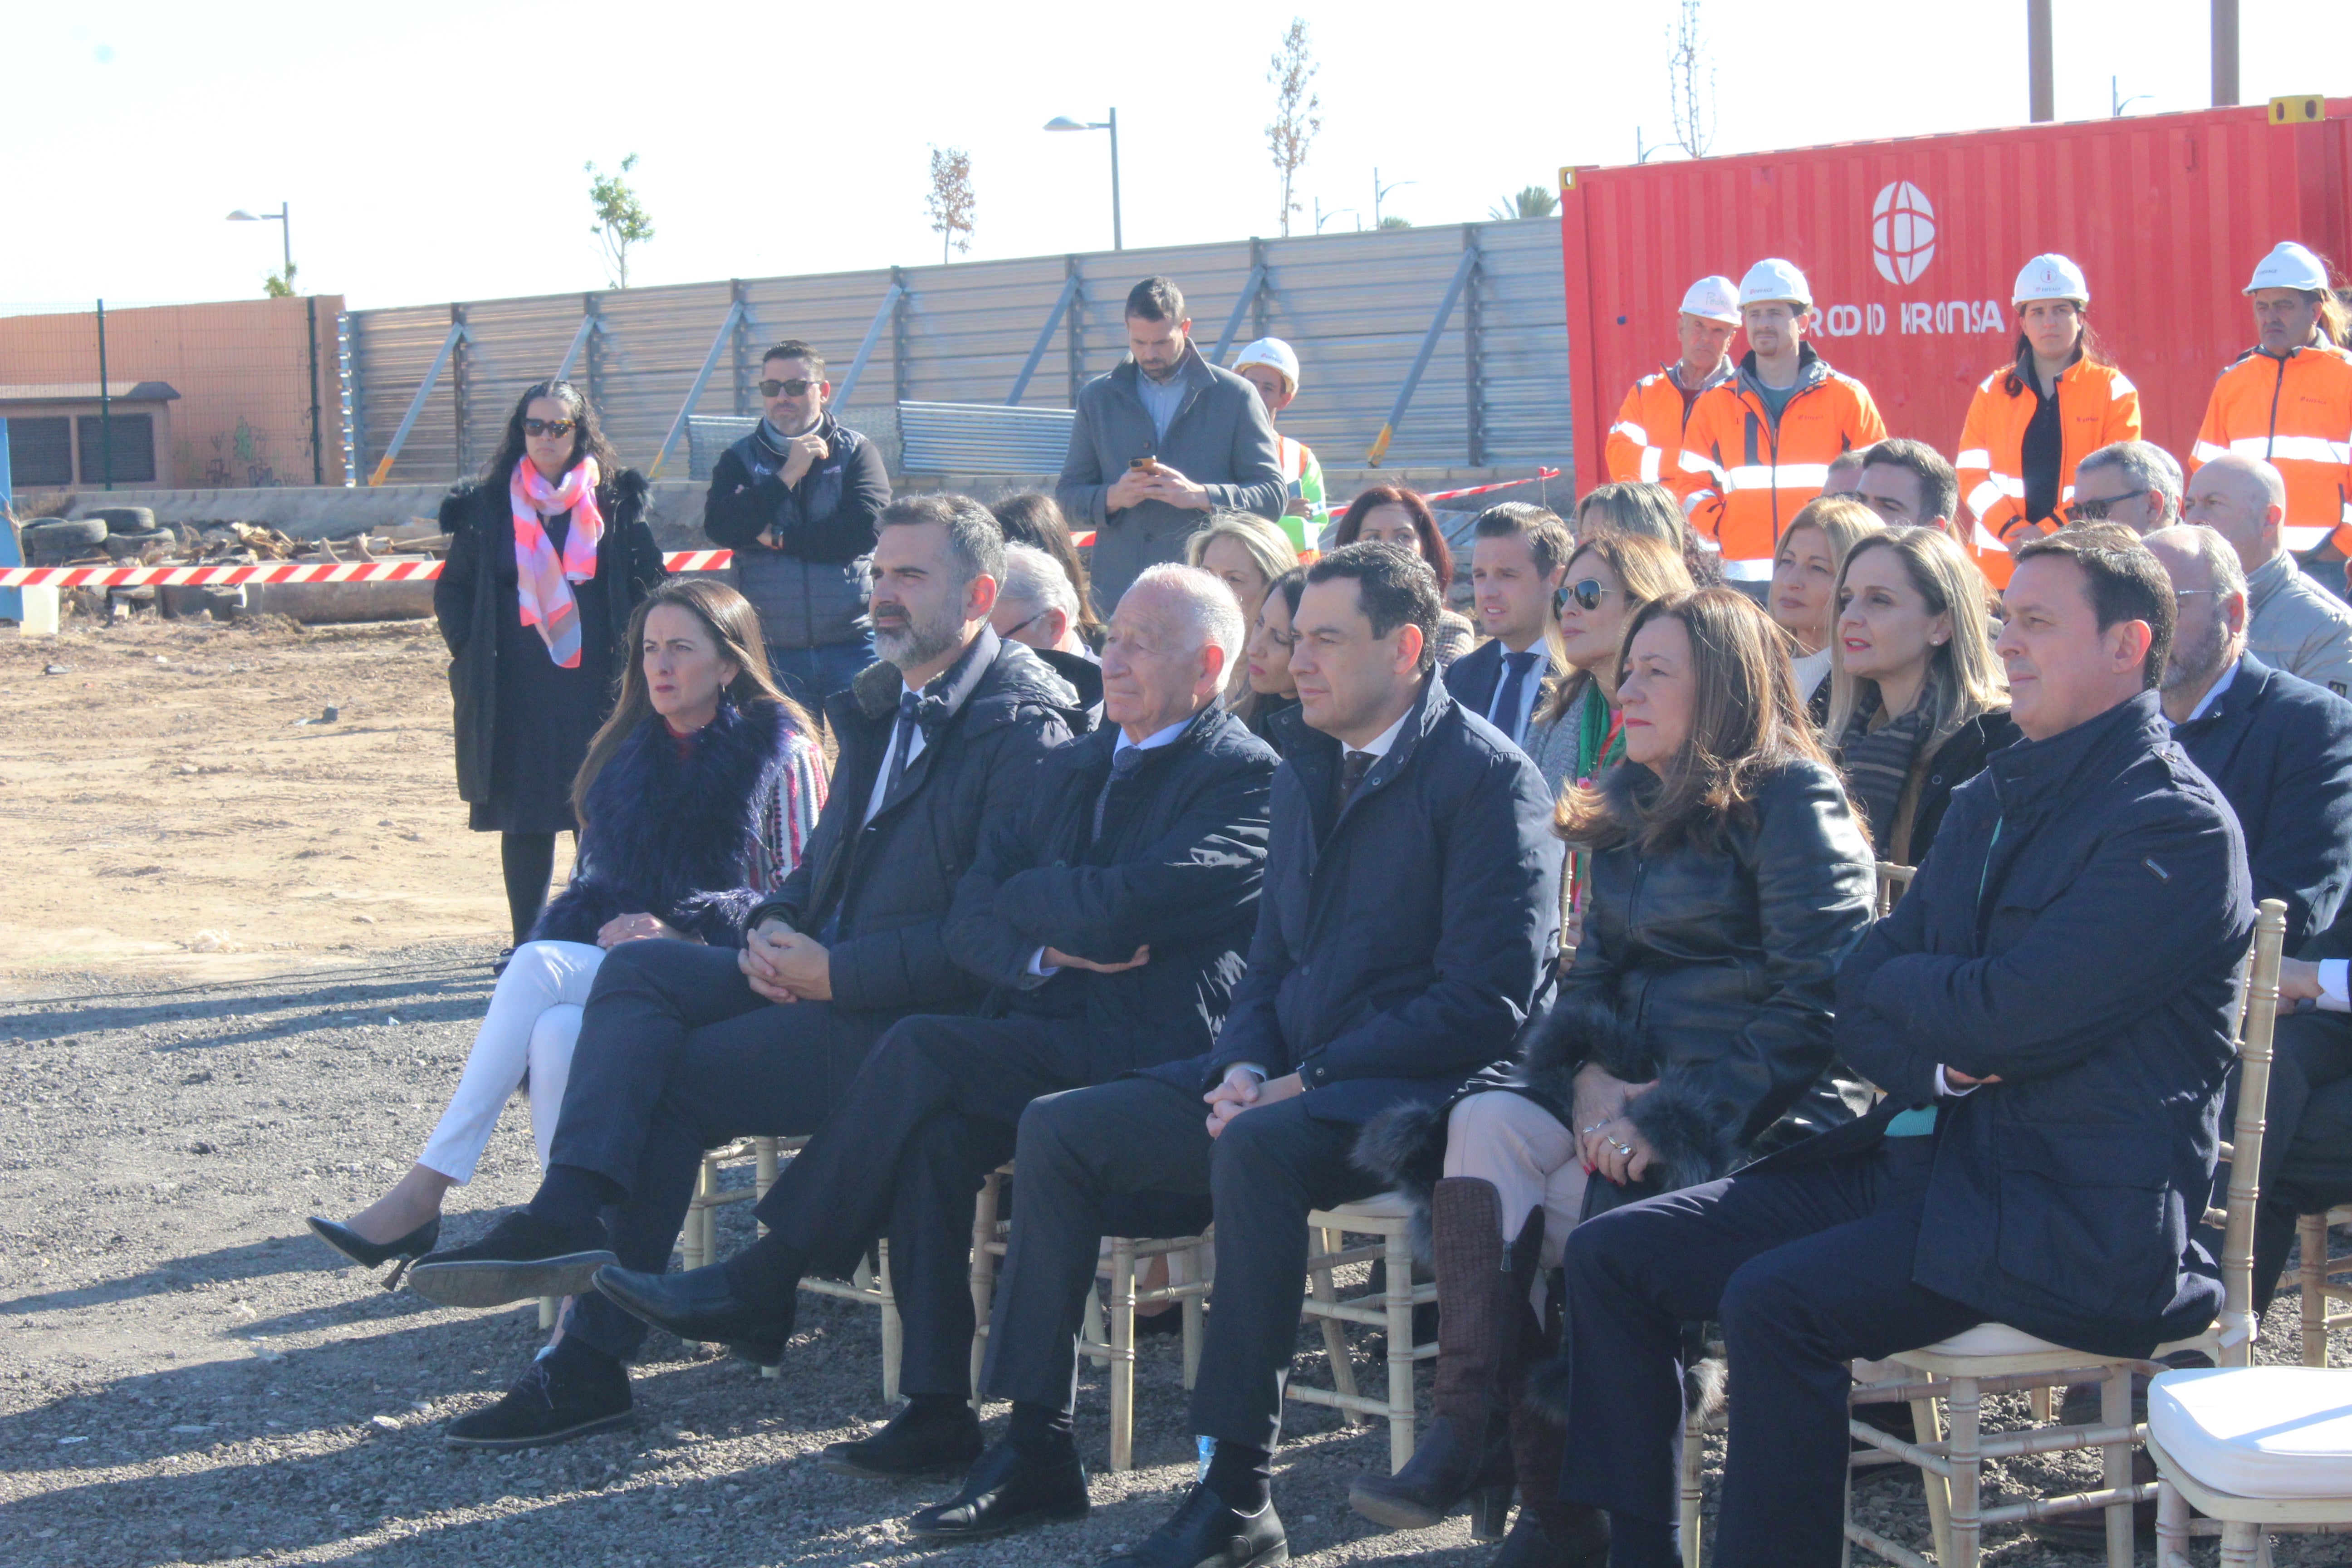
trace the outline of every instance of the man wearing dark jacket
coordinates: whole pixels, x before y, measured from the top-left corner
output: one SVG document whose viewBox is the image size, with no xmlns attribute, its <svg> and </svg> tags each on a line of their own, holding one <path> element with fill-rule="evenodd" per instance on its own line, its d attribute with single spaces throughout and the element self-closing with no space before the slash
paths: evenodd
<svg viewBox="0 0 2352 1568">
<path fill-rule="evenodd" d="M 1114 612 L 1103 657 L 1107 728 L 1049 755 L 1024 811 L 996 824 L 959 886 L 945 930 L 950 954 L 994 986 L 982 1015 L 908 1017 L 883 1037 L 835 1112 L 755 1209 L 770 1235 L 723 1265 L 680 1275 L 604 1269 L 597 1289 L 633 1312 L 683 1337 L 745 1343 L 773 1363 L 791 1334 L 799 1279 L 806 1272 L 846 1272 L 877 1235 L 887 1234 L 893 1292 L 906 1333 L 899 1384 L 909 1404 L 876 1436 L 828 1448 L 826 1468 L 864 1478 L 899 1479 L 970 1466 L 982 1450 L 978 1418 L 969 1404 L 973 1311 L 969 1276 L 975 1194 L 988 1173 L 1012 1156 L 1020 1113 L 1035 1096 L 1097 1083 L 1210 1049 L 1231 1001 L 1254 921 L 1265 854 L 1268 790 L 1277 758 L 1220 704 L 1228 662 L 1243 646 L 1242 619 L 1229 588 L 1196 567 L 1149 568 Z"/>
<path fill-rule="evenodd" d="M 1191 1409 L 1194 1431 L 1216 1440 L 1210 1473 L 1167 1524 L 1115 1563 L 1156 1568 L 1279 1561 L 1285 1536 L 1269 1498 L 1269 1468 L 1300 1309 L 1307 1213 L 1378 1189 L 1348 1161 L 1360 1125 L 1398 1102 L 1444 1100 L 1466 1074 L 1507 1054 L 1555 955 L 1560 847 L 1549 831 L 1551 801 L 1534 765 L 1496 731 L 1449 698 L 1432 667 L 1439 601 L 1434 576 L 1415 555 L 1381 543 L 1338 550 L 1312 567 L 1295 623 L 1299 708 L 1280 717 L 1297 726 L 1274 780 L 1271 843 L 1247 970 L 1213 1051 L 1116 1082 L 1037 1100 L 1020 1121 L 1011 1241 L 992 1313 L 983 1392 L 1014 1401 L 1008 1437 L 980 1458 L 957 1499 L 916 1514 L 909 1529 L 928 1542 L 973 1539 L 1087 1511 L 1088 1490 L 1069 1429 L 1076 1335 L 1111 1198 L 1139 1190 L 1212 1194 L 1219 1241 L 1216 1296 Z"/>
<path fill-rule="evenodd" d="M 1207 363 L 1192 341 L 1182 294 L 1172 281 L 1154 276 L 1135 285 L 1125 304 L 1129 358 L 1080 390 L 1068 451 L 1055 496 L 1073 530 L 1095 530 L 1089 574 L 1097 605 L 1107 612 L 1146 565 L 1183 561 L 1187 541 L 1218 507 L 1255 512 L 1270 520 L 1281 517 L 1287 497 L 1273 426 L 1255 389 L 1239 375 Z"/>
<path fill-rule="evenodd" d="M 1611 1511 L 1612 1568 L 1665 1568 L 1680 1560 L 1674 1531 L 1682 1410 L 1680 1324 L 1719 1321 L 1737 1375 L 1716 1560 L 1725 1568 L 1835 1562 L 1841 1544 L 1851 1361 L 1916 1350 L 1990 1321 L 2091 1355 L 2140 1356 L 2205 1328 L 2221 1303 L 2214 1261 L 2190 1238 L 2212 1180 L 2218 1102 L 2231 1059 L 2234 982 L 2253 927 L 2243 844 L 2226 802 L 2170 739 L 2156 694 L 2172 631 L 2174 595 L 2160 567 L 2126 531 L 2095 523 L 2036 540 L 2019 552 L 2000 644 L 2022 740 L 1960 788 L 1911 889 L 1840 970 L 1835 1041 L 1838 1057 L 1886 1092 L 1872 1114 L 1715 1182 L 1614 1211 L 1576 1228 L 1568 1245 L 1568 1399 L 1572 1428 L 1610 1434 L 1570 1453 L 1561 1496 Z"/>
<path fill-rule="evenodd" d="M 985 624 L 1002 566 L 1003 539 L 986 509 L 962 496 L 901 500 L 883 514 L 871 610 L 883 662 L 826 705 L 839 749 L 830 797 L 800 863 L 780 890 L 750 911 L 741 951 L 658 940 L 624 944 L 605 959 L 587 1003 L 547 1173 L 531 1204 L 473 1244 L 426 1256 L 409 1275 L 412 1289 L 445 1305 L 486 1306 L 541 1295 L 578 1294 L 559 1348 L 537 1362 L 500 1404 L 452 1423 L 448 1440 L 462 1447 L 520 1447 L 564 1439 L 625 1422 L 632 1402 L 624 1363 L 643 1340 L 644 1324 L 587 1289 L 597 1268 L 617 1260 L 639 1271 L 665 1268 L 687 1210 L 704 1149 L 740 1135 L 814 1132 L 881 1034 L 904 1016 L 969 1009 L 986 987 L 951 957 L 945 928 L 955 880 L 972 861 L 983 826 L 1016 811 L 1033 794 L 1042 760 L 1067 740 L 1074 693 L 1020 645 L 1001 642 Z"/>
<path fill-rule="evenodd" d="M 840 425 L 826 405 L 831 392 L 823 358 L 807 342 L 786 339 L 768 350 L 761 364 L 764 416 L 756 429 L 727 450 L 714 466 L 704 513 L 704 531 L 713 542 L 733 552 L 733 580 L 759 615 L 772 672 L 789 693 L 812 708 L 822 704 L 873 660 L 874 645 L 858 623 L 865 607 L 866 574 L 878 519 L 890 500 L 890 486 L 879 450 L 863 436 Z"/>
</svg>

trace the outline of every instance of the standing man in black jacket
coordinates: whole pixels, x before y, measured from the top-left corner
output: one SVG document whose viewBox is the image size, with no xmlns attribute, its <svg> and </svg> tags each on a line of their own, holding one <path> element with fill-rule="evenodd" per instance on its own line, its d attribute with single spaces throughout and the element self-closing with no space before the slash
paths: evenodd
<svg viewBox="0 0 2352 1568">
<path fill-rule="evenodd" d="M 771 1234 L 726 1264 L 679 1276 L 605 1268 L 596 1287 L 635 1314 L 685 1337 L 781 1347 L 790 1336 L 801 1275 L 846 1271 L 877 1235 L 887 1234 L 893 1290 L 906 1331 L 899 1383 L 909 1402 L 880 1434 L 826 1450 L 826 1468 L 862 1478 L 898 1479 L 968 1467 L 982 1452 L 978 1417 L 969 1404 L 973 1310 L 969 1280 L 975 1195 L 987 1173 L 1012 1156 L 1021 1111 L 1037 1096 L 1095 1084 L 1210 1049 L 1228 1010 L 1255 918 L 1276 756 L 1218 700 L 1244 635 L 1228 587 L 1199 568 L 1150 567 L 1117 606 L 1102 657 L 1106 728 L 1048 756 L 1026 810 L 996 825 L 958 889 L 945 930 L 950 954 L 994 986 L 982 1016 L 917 1016 L 895 1025 L 868 1058 L 835 1111 L 755 1209 Z"/>
<path fill-rule="evenodd" d="M 780 889 L 750 912 L 741 951 L 665 940 L 627 943 L 609 954 L 589 995 L 546 1175 L 531 1204 L 473 1244 L 427 1255 L 409 1274 L 412 1289 L 442 1304 L 481 1307 L 537 1296 L 578 1294 L 557 1350 L 537 1361 L 500 1404 L 451 1424 L 452 1445 L 514 1448 L 563 1440 L 625 1422 L 632 1404 L 625 1363 L 643 1341 L 644 1324 L 586 1288 L 606 1263 L 655 1271 L 666 1267 L 691 1196 L 703 1150 L 739 1136 L 813 1133 L 851 1081 L 872 1044 L 904 1016 L 970 1009 L 986 986 L 951 958 L 945 931 L 951 895 L 983 832 L 1029 800 L 1045 757 L 1067 741 L 1074 694 L 1022 645 L 1000 641 L 987 625 L 1004 544 L 991 513 L 965 496 L 929 496 L 896 502 L 883 516 L 871 609 L 883 662 L 826 705 L 839 747 L 830 797 L 800 863 Z"/>
<path fill-rule="evenodd" d="M 1070 1429 L 1076 1334 L 1111 1197 L 1141 1190 L 1212 1194 L 1219 1242 L 1216 1296 L 1191 1409 L 1194 1432 L 1215 1439 L 1211 1469 L 1171 1521 L 1115 1563 L 1136 1568 L 1190 1568 L 1205 1560 L 1239 1567 L 1284 1561 L 1286 1538 L 1270 1500 L 1270 1465 L 1302 1300 L 1308 1212 L 1379 1190 L 1348 1158 L 1361 1123 L 1401 1101 L 1443 1102 L 1465 1075 L 1507 1055 L 1556 955 L 1560 846 L 1550 831 L 1550 796 L 1534 765 L 1496 730 L 1450 699 L 1432 667 L 1439 599 L 1434 575 L 1416 555 L 1382 543 L 1336 550 L 1311 568 L 1294 624 L 1299 707 L 1276 719 L 1296 726 L 1274 781 L 1271 844 L 1247 971 L 1213 1051 L 1115 1082 L 1040 1099 L 1021 1118 L 1011 1241 L 993 1310 L 982 1391 L 1015 1402 L 1007 1438 L 979 1459 L 957 1499 L 913 1516 L 912 1533 L 933 1543 L 979 1538 L 1087 1511 L 1088 1493 Z"/>
<path fill-rule="evenodd" d="M 1612 1436 L 1570 1452 L 1560 1494 L 1611 1512 L 1612 1568 L 1667 1568 L 1679 1561 L 1675 1525 L 1683 1408 L 1680 1324 L 1719 1321 L 1737 1373 L 1716 1561 L 1723 1568 L 1835 1562 L 1842 1542 L 1851 1361 L 1916 1350 L 1990 1321 L 2093 1355 L 2139 1356 L 2206 1327 L 2222 1301 L 2214 1261 L 2190 1239 L 2211 1184 L 2221 1084 L 2233 1058 L 2231 1001 L 2254 921 L 2243 845 L 2227 803 L 2171 740 L 2156 693 L 2173 629 L 2174 593 L 2160 566 L 2126 530 L 2092 523 L 2034 541 L 2019 552 L 2000 642 L 2021 740 L 1960 788 L 1911 889 L 1840 969 L 1836 1054 L 1886 1093 L 1872 1114 L 1752 1165 L 1736 1176 L 1611 1212 L 1577 1228 L 1567 1248 L 1570 1414 L 1576 1426 Z"/>
<path fill-rule="evenodd" d="M 890 486 L 878 447 L 860 434 L 841 426 L 827 405 L 832 391 L 822 356 L 805 342 L 785 339 L 765 352 L 759 385 L 765 410 L 758 428 L 722 454 L 713 468 L 704 515 L 704 531 L 714 543 L 734 552 L 733 580 L 760 616 L 772 670 L 787 692 L 812 708 L 820 706 L 875 659 L 874 641 L 859 625 L 878 520 L 891 499 Z"/>
<path fill-rule="evenodd" d="M 1274 521 L 1283 514 L 1287 494 L 1273 424 L 1255 389 L 1238 374 L 1209 363 L 1192 342 L 1182 293 L 1168 278 L 1152 277 L 1135 285 L 1124 308 L 1129 358 L 1082 388 L 1055 498 L 1074 530 L 1095 530 L 1089 573 L 1097 604 L 1107 611 L 1147 565 L 1184 561 L 1187 542 L 1216 508 L 1247 510 Z"/>
</svg>

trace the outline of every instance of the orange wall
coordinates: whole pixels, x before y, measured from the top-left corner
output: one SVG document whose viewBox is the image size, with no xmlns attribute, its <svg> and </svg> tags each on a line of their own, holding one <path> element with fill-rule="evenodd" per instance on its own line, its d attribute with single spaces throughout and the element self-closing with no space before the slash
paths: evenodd
<svg viewBox="0 0 2352 1568">
<path fill-rule="evenodd" d="M 182 395 L 171 406 L 170 451 L 157 454 L 161 488 L 251 488 L 312 485 L 308 301 L 296 297 L 107 310 L 107 379 L 110 382 L 165 381 Z M 95 312 L 0 317 L 0 384 L 96 382 L 99 378 Z M 316 297 L 320 473 L 329 486 L 343 483 L 336 328 L 341 296 Z"/>
</svg>

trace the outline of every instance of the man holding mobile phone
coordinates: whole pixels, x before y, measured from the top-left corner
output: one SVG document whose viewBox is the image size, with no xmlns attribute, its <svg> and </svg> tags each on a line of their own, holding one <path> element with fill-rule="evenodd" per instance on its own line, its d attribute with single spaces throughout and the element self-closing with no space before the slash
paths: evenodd
<svg viewBox="0 0 2352 1568">
<path fill-rule="evenodd" d="M 870 635 L 860 626 L 878 519 L 890 500 L 889 481 L 877 447 L 839 423 L 828 406 L 831 391 L 823 357 L 806 342 L 786 339 L 768 350 L 761 363 L 762 419 L 753 432 L 722 454 L 713 469 L 703 526 L 712 542 L 734 552 L 733 580 L 759 614 L 772 672 L 787 692 L 814 710 L 876 658 Z"/>
<path fill-rule="evenodd" d="M 1217 507 L 1251 511 L 1273 521 L 1283 514 L 1286 492 L 1273 425 L 1255 389 L 1241 376 L 1209 363 L 1191 340 L 1183 297 L 1172 280 L 1149 277 L 1129 292 L 1125 314 L 1129 358 L 1080 390 L 1068 452 L 1056 488 L 1056 499 L 1074 530 L 1096 531 L 1089 573 L 1098 609 L 1108 612 L 1146 566 L 1184 561 L 1186 542 Z"/>
</svg>

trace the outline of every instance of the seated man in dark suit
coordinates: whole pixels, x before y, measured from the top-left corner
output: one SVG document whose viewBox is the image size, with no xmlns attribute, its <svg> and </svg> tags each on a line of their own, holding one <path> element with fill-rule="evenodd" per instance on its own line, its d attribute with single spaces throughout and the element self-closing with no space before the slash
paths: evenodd
<svg viewBox="0 0 2352 1568">
<path fill-rule="evenodd" d="M 1147 567 L 1116 607 L 1103 657 L 1104 704 L 1112 725 L 1050 755 L 1024 809 L 996 823 L 959 887 L 944 929 L 949 954 L 995 986 L 980 1016 L 908 1017 L 885 1035 L 824 1124 L 754 1210 L 771 1234 L 723 1265 L 680 1275 L 604 1268 L 596 1287 L 635 1315 L 688 1338 L 748 1343 L 772 1363 L 790 1336 L 800 1276 L 848 1270 L 877 1235 L 888 1236 L 892 1289 L 906 1333 L 899 1381 L 909 1403 L 879 1435 L 827 1450 L 828 1469 L 886 1479 L 969 1467 L 982 1450 L 978 1419 L 968 1402 L 974 1319 L 969 1271 L 975 1196 L 986 1174 L 1013 1154 L 1019 1117 L 1031 1100 L 1208 1051 L 1230 1005 L 1255 919 L 1276 754 L 1223 710 L 1219 695 L 1244 636 L 1232 592 L 1212 574 L 1185 565 Z"/>
<path fill-rule="evenodd" d="M 1192 1405 L 1193 1429 L 1216 1442 L 1208 1477 L 1166 1525 L 1116 1562 L 1154 1567 L 1282 1562 L 1286 1538 L 1269 1499 L 1269 1468 L 1303 1296 L 1307 1212 L 1377 1190 L 1348 1159 L 1360 1124 L 1404 1100 L 1443 1101 L 1469 1072 L 1507 1055 L 1554 956 L 1559 846 L 1549 830 L 1552 805 L 1535 766 L 1490 726 L 1451 700 L 1432 668 L 1439 602 L 1434 576 L 1417 556 L 1381 543 L 1336 550 L 1311 568 L 1294 625 L 1300 706 L 1276 721 L 1294 727 L 1274 781 L 1270 852 L 1247 970 L 1213 1050 L 1192 1060 L 1034 1102 L 1020 1121 L 1011 1242 L 995 1300 L 982 1389 L 1014 1403 L 1008 1436 L 977 1462 L 958 1498 L 914 1516 L 912 1532 L 929 1542 L 973 1539 L 1087 1511 L 1089 1493 L 1070 1431 L 1076 1336 L 1111 1199 L 1138 1190 L 1212 1194 L 1219 1245 L 1215 1296 Z"/>
<path fill-rule="evenodd" d="M 2172 633 L 2174 595 L 2158 562 L 2124 530 L 2087 524 L 2033 542 L 2020 552 L 1999 644 L 2022 740 L 1961 787 L 1912 889 L 1840 970 L 1835 1041 L 1840 1058 L 1887 1092 L 1874 1113 L 1716 1182 L 1617 1210 L 1577 1228 L 1568 1247 L 1568 1395 L 1577 1426 L 1607 1427 L 1619 1440 L 1570 1452 L 1560 1495 L 1611 1511 L 1612 1568 L 1666 1568 L 1679 1561 L 1675 1525 L 1682 1422 L 1681 1323 L 1720 1321 L 1737 1377 L 1715 1561 L 1724 1568 L 1835 1563 L 1841 1549 L 1851 1362 L 1919 1348 L 1990 1321 L 2092 1354 L 2141 1356 L 2208 1325 L 2222 1300 L 2216 1268 L 2189 1235 L 2212 1182 L 2217 1108 L 2231 1061 L 2233 984 L 2253 928 L 2245 851 L 2228 804 L 2169 738 L 2156 692 Z"/>
<path fill-rule="evenodd" d="M 950 956 L 945 933 L 956 868 L 971 863 L 984 825 L 1005 819 L 1031 797 L 1043 759 L 1068 739 L 1076 695 L 1021 645 L 999 640 L 986 623 L 1003 566 L 1003 540 L 988 510 L 964 496 L 928 496 L 894 502 L 882 515 L 869 611 L 881 659 L 824 705 L 839 750 L 830 796 L 798 868 L 748 916 L 742 951 L 666 940 L 625 943 L 604 960 L 587 1003 L 547 1173 L 528 1209 L 506 1217 L 478 1242 L 426 1255 L 408 1274 L 413 1289 L 443 1304 L 482 1307 L 538 1296 L 576 1294 L 560 1344 L 532 1365 L 501 1403 L 451 1423 L 452 1445 L 509 1448 L 561 1441 L 627 1421 L 633 1402 L 625 1363 L 644 1340 L 644 1324 L 586 1289 L 598 1268 L 616 1261 L 641 1270 L 665 1268 L 689 1204 L 704 1150 L 740 1135 L 813 1132 L 883 1031 L 905 1016 L 970 1008 L 986 985 Z"/>
<path fill-rule="evenodd" d="M 1550 633 L 1555 621 L 1554 604 L 1575 545 L 1563 521 L 1548 509 L 1522 502 L 1506 502 L 1483 511 L 1474 521 L 1471 575 L 1479 629 L 1489 639 L 1455 661 L 1444 674 L 1448 690 L 1467 709 L 1486 718 L 1516 743 L 1522 743 L 1549 666 Z"/>
</svg>

